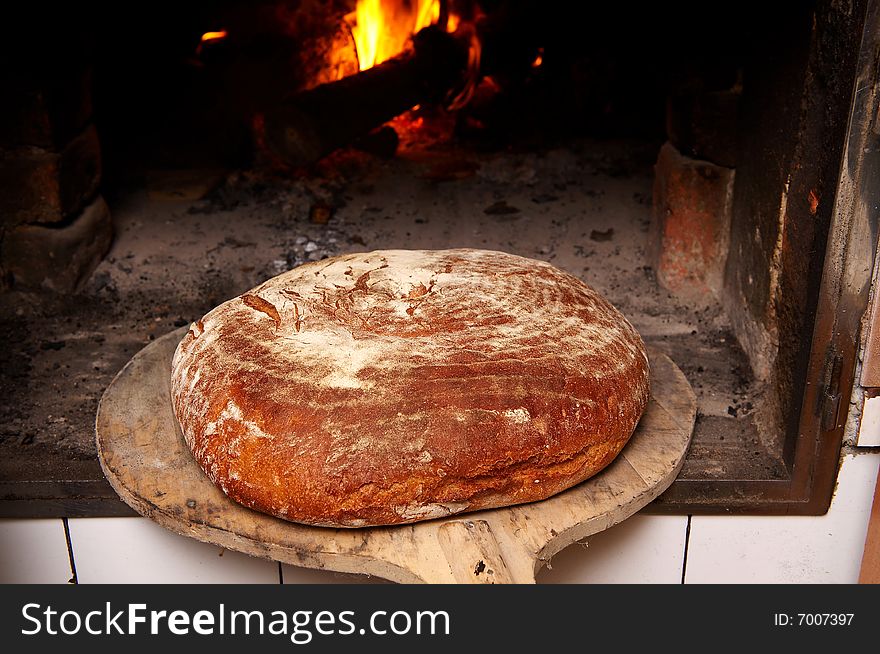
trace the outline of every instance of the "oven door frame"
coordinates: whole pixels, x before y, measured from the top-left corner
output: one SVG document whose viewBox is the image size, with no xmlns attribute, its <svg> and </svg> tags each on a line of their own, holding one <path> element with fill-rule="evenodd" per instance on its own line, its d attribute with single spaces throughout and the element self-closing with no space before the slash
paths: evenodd
<svg viewBox="0 0 880 654">
<path fill-rule="evenodd" d="M 836 484 L 850 403 L 859 368 L 863 320 L 867 320 L 877 248 L 880 219 L 880 31 L 880 0 L 869 0 L 862 6 L 861 39 L 855 63 L 853 91 L 849 99 L 849 116 L 841 143 L 831 217 L 824 232 L 815 240 L 826 244 L 820 279 L 810 292 L 816 300 L 811 337 L 803 340 L 806 357 L 796 414 L 789 417 L 789 444 L 785 457 L 788 479 L 724 480 L 677 479 L 668 491 L 647 509 L 654 513 L 725 513 L 822 515 L 828 510 Z M 823 155 L 819 150 L 829 127 L 819 124 L 812 130 L 802 128 L 797 146 L 805 166 L 792 171 L 791 188 L 798 188 L 794 176 L 809 177 L 812 184 L 821 179 Z M 811 57 L 811 66 L 828 67 L 833 58 L 818 57 L 818 63 Z M 822 70 L 808 73 L 806 95 Z M 811 220 L 811 215 L 793 215 L 790 202 L 788 220 Z M 832 9 L 817 8 L 817 20 Z"/>
</svg>

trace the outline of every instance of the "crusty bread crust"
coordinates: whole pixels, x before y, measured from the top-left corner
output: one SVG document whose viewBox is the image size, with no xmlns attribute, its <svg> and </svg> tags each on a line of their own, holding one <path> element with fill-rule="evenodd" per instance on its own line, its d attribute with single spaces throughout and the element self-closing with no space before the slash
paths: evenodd
<svg viewBox="0 0 880 654">
<path fill-rule="evenodd" d="M 192 326 L 177 348 L 172 365 L 172 402 L 186 442 L 208 477 L 236 502 L 288 520 L 322 526 L 351 527 L 405 523 L 476 510 L 544 499 L 594 475 L 618 454 L 631 435 L 649 399 L 648 362 L 642 339 L 623 316 L 587 284 L 546 263 L 499 252 L 462 249 L 438 251 L 383 251 L 348 255 L 299 266 L 217 307 Z"/>
</svg>

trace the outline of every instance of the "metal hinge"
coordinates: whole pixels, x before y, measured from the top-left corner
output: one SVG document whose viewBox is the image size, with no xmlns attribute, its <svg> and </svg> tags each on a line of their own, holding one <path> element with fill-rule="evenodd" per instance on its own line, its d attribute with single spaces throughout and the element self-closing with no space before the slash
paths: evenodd
<svg viewBox="0 0 880 654">
<path fill-rule="evenodd" d="M 840 387 L 840 382 L 843 359 L 842 355 L 836 352 L 833 345 L 829 348 L 826 358 L 826 365 L 824 377 L 825 384 L 822 390 L 820 405 L 821 426 L 823 431 L 828 431 L 836 429 L 841 398 Z"/>
</svg>

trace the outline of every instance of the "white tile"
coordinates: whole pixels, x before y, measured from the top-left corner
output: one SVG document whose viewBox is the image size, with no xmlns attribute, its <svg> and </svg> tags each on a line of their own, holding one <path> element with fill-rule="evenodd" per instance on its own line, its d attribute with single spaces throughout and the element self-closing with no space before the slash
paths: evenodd
<svg viewBox="0 0 880 654">
<path fill-rule="evenodd" d="M 0 583 L 67 583 L 72 577 L 63 523 L 60 518 L 53 519 L 0 519 Z"/>
<path fill-rule="evenodd" d="M 680 583 L 681 579 L 687 520 L 686 516 L 674 516 L 637 514 L 617 525 L 588 538 L 583 544 L 575 543 L 554 556 L 550 563 L 552 568 L 544 568 L 538 575 L 538 583 Z"/>
<path fill-rule="evenodd" d="M 226 550 L 175 534 L 144 518 L 93 518 L 69 520 L 70 536 L 79 583 L 279 583 L 277 563 Z"/>
<path fill-rule="evenodd" d="M 694 516 L 692 520 L 686 571 L 686 583 L 854 583 L 858 580 L 875 484 L 880 464 L 880 454 L 865 453 L 845 456 L 839 475 L 838 484 L 829 512 L 823 516 Z"/>
<path fill-rule="evenodd" d="M 869 397 L 865 396 L 859 428 L 858 442 L 857 443 L 860 447 L 873 446 L 880 446 L 880 396 L 876 397 Z"/>
<path fill-rule="evenodd" d="M 284 564 L 282 567 L 284 584 L 359 584 L 382 583 L 393 583 L 379 577 L 356 574 L 339 573 L 327 570 L 317 570 Z"/>
</svg>

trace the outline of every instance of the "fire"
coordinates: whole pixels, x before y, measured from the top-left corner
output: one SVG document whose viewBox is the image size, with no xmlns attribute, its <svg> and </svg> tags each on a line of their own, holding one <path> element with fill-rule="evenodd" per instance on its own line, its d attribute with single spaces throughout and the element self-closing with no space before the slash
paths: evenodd
<svg viewBox="0 0 880 654">
<path fill-rule="evenodd" d="M 355 42 L 360 70 L 365 70 L 385 61 L 404 51 L 408 47 L 411 36 L 424 28 L 437 22 L 440 16 L 440 0 L 358 0 L 355 11 L 348 17 Z"/>
<path fill-rule="evenodd" d="M 543 48 L 539 48 L 538 54 L 533 61 L 531 65 L 532 68 L 540 68 L 543 63 Z"/>
<path fill-rule="evenodd" d="M 205 42 L 221 40 L 227 37 L 228 34 L 226 30 L 220 30 L 218 31 L 209 31 L 204 33 L 201 37 L 201 42 L 204 43 Z"/>
</svg>

